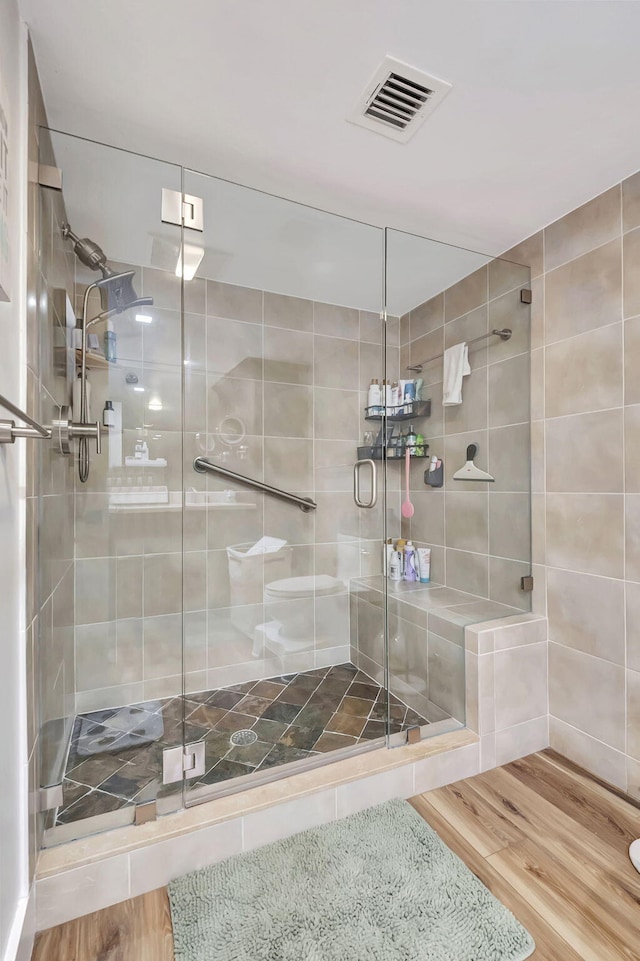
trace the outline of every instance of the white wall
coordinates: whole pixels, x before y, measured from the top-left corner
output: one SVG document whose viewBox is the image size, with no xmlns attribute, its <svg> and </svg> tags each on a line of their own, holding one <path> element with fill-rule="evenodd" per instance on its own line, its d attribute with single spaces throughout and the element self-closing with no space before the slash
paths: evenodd
<svg viewBox="0 0 640 961">
<path fill-rule="evenodd" d="M 0 794 L 0 957 L 7 961 L 15 956 L 21 931 L 27 891 L 27 784 L 24 637 L 24 513 L 25 441 L 19 441 L 15 445 L 2 447 L 0 453 L 0 767 L 3 776 Z M 26 72 L 26 31 L 20 20 L 16 0 L 0 0 L 0 69 L 9 124 L 10 214 L 10 240 L 12 252 L 11 302 L 0 304 L 0 392 L 24 407 L 25 379 L 26 307 L 25 303 L 26 197 L 27 184 L 26 143 L 27 93 Z"/>
</svg>

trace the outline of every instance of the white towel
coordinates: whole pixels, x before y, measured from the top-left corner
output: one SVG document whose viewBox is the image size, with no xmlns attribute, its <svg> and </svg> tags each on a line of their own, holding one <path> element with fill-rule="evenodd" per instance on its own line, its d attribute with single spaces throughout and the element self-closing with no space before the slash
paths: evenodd
<svg viewBox="0 0 640 961">
<path fill-rule="evenodd" d="M 462 404 L 462 389 L 463 377 L 471 373 L 468 358 L 468 347 L 466 343 L 462 342 L 445 350 L 443 365 L 443 406 L 453 406 Z"/>
</svg>

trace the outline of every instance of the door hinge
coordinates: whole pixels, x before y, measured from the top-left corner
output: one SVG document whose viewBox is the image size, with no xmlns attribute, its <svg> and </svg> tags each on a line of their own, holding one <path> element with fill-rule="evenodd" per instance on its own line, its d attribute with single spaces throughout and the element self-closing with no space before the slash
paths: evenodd
<svg viewBox="0 0 640 961">
<path fill-rule="evenodd" d="M 166 188 L 162 188 L 161 218 L 163 222 L 203 232 L 204 228 L 203 216 L 204 206 L 203 199 L 194 195 L 186 194 Z"/>
<path fill-rule="evenodd" d="M 173 748 L 165 749 L 163 753 L 163 784 L 169 784 L 199 776 L 205 774 L 205 741 L 200 741 Z"/>
<path fill-rule="evenodd" d="M 534 588 L 534 579 L 532 575 L 529 575 L 521 577 L 521 590 L 527 592 L 532 592 Z"/>
<path fill-rule="evenodd" d="M 62 783 L 57 784 L 44 787 L 40 787 L 38 794 L 38 808 L 41 813 L 62 806 L 63 802 L 63 788 Z"/>
<path fill-rule="evenodd" d="M 520 302 L 524 304 L 532 304 L 532 289 L 520 289 Z"/>
<path fill-rule="evenodd" d="M 62 190 L 62 173 L 61 169 L 51 165 L 38 164 L 38 184 L 43 187 L 51 188 L 60 191 Z"/>
</svg>

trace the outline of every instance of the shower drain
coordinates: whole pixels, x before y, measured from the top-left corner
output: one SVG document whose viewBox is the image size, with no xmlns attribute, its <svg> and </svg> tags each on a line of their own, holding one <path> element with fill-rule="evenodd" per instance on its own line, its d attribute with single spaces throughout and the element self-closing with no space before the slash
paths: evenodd
<svg viewBox="0 0 640 961">
<path fill-rule="evenodd" d="M 235 746 L 246 746 L 255 742 L 258 738 L 256 733 L 251 730 L 239 730 L 231 735 L 230 739 L 230 743 Z"/>
</svg>

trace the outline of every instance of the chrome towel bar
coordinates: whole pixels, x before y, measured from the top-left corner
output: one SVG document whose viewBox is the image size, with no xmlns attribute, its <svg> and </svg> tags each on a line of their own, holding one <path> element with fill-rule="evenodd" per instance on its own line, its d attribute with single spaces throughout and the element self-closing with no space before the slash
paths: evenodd
<svg viewBox="0 0 640 961">
<path fill-rule="evenodd" d="M 52 434 L 50 429 L 42 426 L 34 420 L 27 414 L 1 394 L 0 397 L 0 406 L 13 414 L 30 426 L 24 427 L 16 426 L 14 421 L 6 419 L 0 419 L 0 443 L 13 443 L 17 437 L 41 437 L 45 439 L 51 438 Z"/>
<path fill-rule="evenodd" d="M 512 335 L 512 330 L 507 327 L 502 329 L 494 329 L 487 333 L 481 335 L 467 342 L 467 347 L 475 344 L 494 336 L 499 337 L 502 341 L 506 341 L 510 339 Z M 407 367 L 406 370 L 414 372 L 421 373 L 424 366 L 429 363 L 442 358 L 445 353 L 439 353 L 417 364 Z"/>
<path fill-rule="evenodd" d="M 271 486 L 262 482 L 245 476 L 213 463 L 202 457 L 197 457 L 192 464 L 196 472 L 203 473 L 210 472 L 215 473 L 255 490 L 260 491 L 284 501 L 295 504 L 305 513 L 317 509 L 317 504 L 310 499 L 300 497 L 296 495 Z"/>
</svg>

